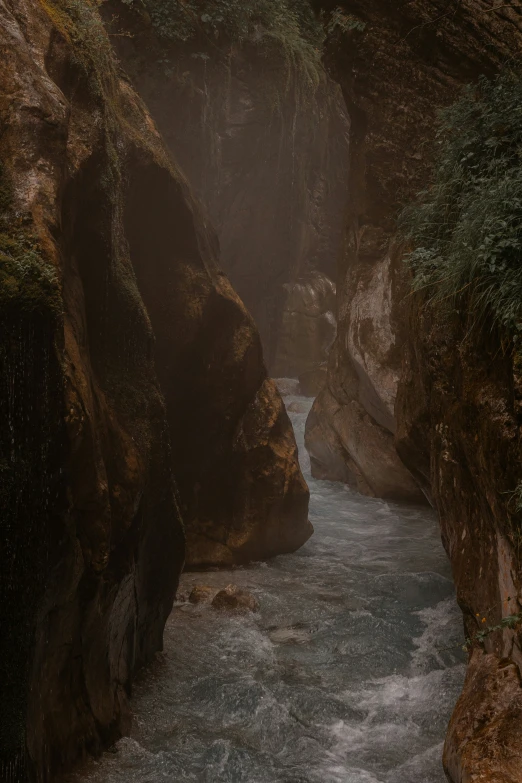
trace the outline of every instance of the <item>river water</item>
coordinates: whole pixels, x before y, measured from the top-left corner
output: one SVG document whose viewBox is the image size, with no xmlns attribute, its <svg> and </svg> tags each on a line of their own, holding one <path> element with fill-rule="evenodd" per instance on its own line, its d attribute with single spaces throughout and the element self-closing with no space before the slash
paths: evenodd
<svg viewBox="0 0 522 783">
<path fill-rule="evenodd" d="M 444 783 L 441 755 L 446 726 L 463 681 L 462 625 L 434 513 L 427 509 L 402 506 L 359 496 L 340 484 L 312 480 L 303 441 L 306 412 L 291 414 L 300 450 L 302 466 L 311 491 L 310 515 L 316 534 L 298 553 L 231 571 L 183 575 L 180 591 L 185 594 L 195 583 L 222 587 L 232 582 L 253 593 L 260 603 L 260 613 L 232 617 L 200 605 L 177 603 L 165 630 L 165 649 L 135 685 L 133 703 L 135 714 L 133 734 L 70 780 L 76 783 L 315 783 Z M 311 402 L 295 396 L 285 398 L 308 410 Z"/>
</svg>

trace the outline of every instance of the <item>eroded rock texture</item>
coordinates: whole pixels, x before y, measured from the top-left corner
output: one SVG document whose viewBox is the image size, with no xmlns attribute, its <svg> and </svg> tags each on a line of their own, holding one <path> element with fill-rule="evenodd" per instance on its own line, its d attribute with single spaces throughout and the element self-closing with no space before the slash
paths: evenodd
<svg viewBox="0 0 522 783">
<path fill-rule="evenodd" d="M 318 478 L 345 481 L 364 494 L 388 498 L 422 501 L 423 496 L 412 477 L 399 458 L 394 445 L 395 419 L 394 407 L 401 362 L 400 344 L 404 333 L 400 323 L 403 283 L 397 253 L 391 252 L 373 263 L 360 259 L 346 259 L 338 306 L 338 337 L 330 354 L 327 383 L 317 397 L 307 422 L 306 445 L 311 457 L 313 475 Z"/>
<path fill-rule="evenodd" d="M 399 392 L 397 446 L 401 456 L 431 492 L 440 517 L 442 537 L 452 565 L 459 603 L 462 609 L 467 637 L 473 639 L 481 630 L 499 625 L 503 618 L 520 613 L 520 571 L 521 553 L 519 536 L 520 522 L 513 494 L 522 477 L 521 401 L 522 389 L 519 368 L 501 350 L 493 336 L 477 346 L 464 323 L 437 318 L 425 308 L 411 314 L 412 340 L 406 351 L 404 373 Z M 444 755 L 445 766 L 452 781 L 516 782 L 522 776 L 522 745 L 520 741 L 522 649 L 519 627 L 487 634 L 484 644 L 474 646 L 464 688 L 450 724 Z"/>
<path fill-rule="evenodd" d="M 289 343 L 282 316 L 288 296 L 285 286 L 316 270 L 334 279 L 342 236 L 347 190 L 348 145 L 348 119 L 338 85 L 326 75 L 318 61 L 317 85 L 293 63 L 282 45 L 268 44 L 269 38 L 232 43 L 220 37 L 214 44 L 203 35 L 200 40 L 166 45 L 140 14 L 116 0 L 109 0 L 105 14 L 110 31 L 131 31 L 133 38 L 119 37 L 115 39 L 121 57 L 175 157 L 205 208 L 219 236 L 222 266 L 255 321 L 261 335 L 265 358 L 272 376 L 292 374 L 302 346 L 298 339 L 286 364 Z"/>
<path fill-rule="evenodd" d="M 469 636 L 520 609 L 520 548 L 514 532 L 512 494 L 521 477 L 519 371 L 492 335 L 470 340 L 468 324 L 436 316 L 408 296 L 401 258 L 402 252 L 394 237 L 396 213 L 426 184 L 434 138 L 436 107 L 452 103 L 461 85 L 483 73 L 494 74 L 506 60 L 521 54 L 522 22 L 519 8 L 474 0 L 452 4 L 423 0 L 396 3 L 343 1 L 342 10 L 366 24 L 365 31 L 333 32 L 326 56 L 343 89 L 351 119 L 351 194 L 346 253 L 340 283 L 338 338 L 329 369 L 328 391 L 319 398 L 310 421 L 312 450 L 332 448 L 338 471 L 354 460 L 355 450 L 344 448 L 348 438 L 339 436 L 340 425 L 332 421 L 348 422 L 353 440 L 352 407 L 362 405 L 372 433 L 395 430 L 397 450 L 421 487 L 432 496 L 440 514 L 443 539 L 452 564 L 458 596 Z M 452 783 L 517 781 L 522 778 L 522 757 L 520 741 L 521 664 L 519 632 L 507 629 L 488 635 L 484 649 L 475 643 L 462 696 L 452 718 L 445 749 L 445 768 Z M 329 11 L 338 3 L 320 3 Z M 327 435 L 313 432 L 319 426 Z"/>
<path fill-rule="evenodd" d="M 7 783 L 25 782 L 27 774 L 43 783 L 56 779 L 57 770 L 112 741 L 124 730 L 128 716 L 127 697 L 133 672 L 159 649 L 185 555 L 180 506 L 187 524 L 190 557 L 198 562 L 235 562 L 297 548 L 312 531 L 307 519 L 307 489 L 298 467 L 295 440 L 278 392 L 265 375 L 258 334 L 249 315 L 217 265 L 215 245 L 182 178 L 175 169 L 143 104 L 115 66 L 111 46 L 92 3 L 81 0 L 2 0 L 0 7 L 0 510 L 1 537 L 0 676 L 2 683 L 2 720 L 0 728 L 0 775 Z"/>
<path fill-rule="evenodd" d="M 274 372 L 274 377 L 298 377 L 313 373 L 326 361 L 336 335 L 336 287 L 332 280 L 322 273 L 315 271 L 297 279 L 294 284 L 285 284 L 286 296 L 282 316 Z"/>
<path fill-rule="evenodd" d="M 401 467 L 392 442 L 396 425 L 394 411 L 404 340 L 407 287 L 401 249 L 395 245 L 395 221 L 400 208 L 424 186 L 432 152 L 437 107 L 451 103 L 461 85 L 483 72 L 491 73 L 517 48 L 517 12 L 507 8 L 492 16 L 487 2 L 459 3 L 452 9 L 444 3 L 419 0 L 413 3 L 345 2 L 339 5 L 346 17 L 366 24 L 365 29 L 345 32 L 339 27 L 332 29 L 325 58 L 343 90 L 351 121 L 349 199 L 345 251 L 338 279 L 338 337 L 331 356 L 328 391 L 318 398 L 313 412 L 323 423 L 322 432 L 314 426 L 308 430 L 308 442 L 320 474 L 329 475 L 331 463 L 317 463 L 328 453 L 336 453 L 336 460 L 353 462 L 364 476 L 364 466 L 343 433 L 364 417 L 370 452 L 375 438 L 386 442 L 379 479 L 363 476 L 372 493 L 382 494 L 382 483 L 397 482 L 395 496 L 418 499 L 407 471 Z M 339 4 L 316 3 L 328 12 Z M 365 484 L 354 477 L 363 491 Z M 393 476 L 389 474 L 388 465 L 393 465 Z"/>
</svg>

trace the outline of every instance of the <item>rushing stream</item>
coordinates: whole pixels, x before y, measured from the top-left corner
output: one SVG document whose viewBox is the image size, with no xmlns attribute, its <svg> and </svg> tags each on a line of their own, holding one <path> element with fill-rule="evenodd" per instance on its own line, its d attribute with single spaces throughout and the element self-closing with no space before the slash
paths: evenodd
<svg viewBox="0 0 522 783">
<path fill-rule="evenodd" d="M 197 783 L 442 783 L 445 779 L 441 765 L 442 744 L 447 722 L 463 681 L 461 617 L 455 602 L 448 564 L 440 542 L 436 519 L 431 511 L 361 497 L 341 485 L 312 480 L 303 444 L 305 412 L 292 414 L 303 467 L 311 492 L 310 517 L 316 529 L 313 538 L 296 554 L 232 571 L 184 575 L 180 590 L 184 594 L 196 583 L 222 587 L 232 582 L 256 595 L 261 607 L 259 614 L 231 616 L 201 605 L 177 604 L 166 627 L 165 650 L 135 685 L 133 702 L 135 717 L 132 737 L 121 740 L 115 748 L 71 779 L 79 783 L 151 783 L 193 781 Z M 286 400 L 308 409 L 311 401 L 289 396 Z"/>
</svg>

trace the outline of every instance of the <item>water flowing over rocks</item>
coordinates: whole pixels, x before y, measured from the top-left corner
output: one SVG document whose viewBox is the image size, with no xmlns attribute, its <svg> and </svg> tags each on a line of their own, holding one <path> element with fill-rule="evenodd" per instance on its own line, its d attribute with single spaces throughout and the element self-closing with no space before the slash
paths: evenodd
<svg viewBox="0 0 522 783">
<path fill-rule="evenodd" d="M 331 29 L 325 58 L 343 90 L 351 121 L 350 205 L 346 233 L 346 251 L 338 282 L 338 336 L 330 358 L 327 390 L 320 394 L 309 422 L 308 441 L 318 472 L 333 462 L 337 477 L 348 481 L 354 463 L 372 490 L 363 458 L 375 443 L 368 431 L 389 434 L 380 462 L 386 467 L 394 445 L 414 479 L 439 510 L 444 544 L 451 560 L 459 600 L 469 637 L 475 637 L 485 615 L 488 626 L 496 623 L 519 608 L 520 555 L 512 531 L 510 498 L 522 475 L 520 455 L 518 371 L 493 334 L 472 343 L 465 324 L 438 318 L 408 294 L 408 282 L 402 261 L 403 249 L 397 244 L 395 223 L 398 210 L 426 185 L 434 145 L 435 109 L 453 102 L 461 86 L 483 74 L 490 75 L 521 52 L 522 22 L 518 6 L 465 0 L 451 8 L 435 0 L 395 3 L 347 1 L 315 4 L 328 13 L 336 8 L 361 22 L 351 30 Z M 521 662 L 518 633 L 507 628 L 487 636 L 484 647 L 474 646 L 463 696 L 457 705 L 445 745 L 445 768 L 452 783 L 483 780 L 492 783 L 520 780 L 522 773 L 518 736 Z M 363 416 L 367 427 L 361 456 L 357 434 Z M 375 470 L 376 452 L 369 462 Z"/>
<path fill-rule="evenodd" d="M 218 564 L 258 559 L 299 547 L 309 537 L 308 492 L 298 464 L 294 434 L 274 383 L 266 378 L 259 336 L 252 320 L 217 264 L 217 244 L 184 180 L 169 157 L 147 110 L 115 63 L 110 43 L 93 4 L 79 0 L 6 0 L 0 4 L 0 220 L 0 498 L 2 527 L 0 675 L 3 683 L 0 770 L 6 783 L 25 781 L 27 772 L 40 783 L 54 780 L 58 770 L 114 741 L 129 725 L 128 697 L 132 676 L 162 645 L 163 627 L 171 609 L 183 561 Z M 186 556 L 182 519 L 189 539 Z"/>
<path fill-rule="evenodd" d="M 257 600 L 253 595 L 246 591 L 241 589 L 236 585 L 231 584 L 218 592 L 212 602 L 212 608 L 222 611 L 243 611 L 257 612 L 259 609 L 259 604 Z"/>
<path fill-rule="evenodd" d="M 130 737 L 120 741 L 113 750 L 68 779 L 66 783 L 137 783 L 187 779 L 207 783 L 443 783 L 442 743 L 448 720 L 464 677 L 462 626 L 447 559 L 442 547 L 435 513 L 427 506 L 413 507 L 365 497 L 338 484 L 313 480 L 303 442 L 306 413 L 292 413 L 304 473 L 311 488 L 310 514 L 317 533 L 295 554 L 230 570 L 205 573 L 205 583 L 219 591 L 229 580 L 259 601 L 259 612 L 222 612 L 203 604 L 178 606 L 167 622 L 164 650 L 136 684 L 134 694 L 136 716 Z M 180 588 L 185 594 L 201 582 L 201 574 L 183 574 Z M 292 396 L 287 401 L 310 405 L 312 401 Z"/>
<path fill-rule="evenodd" d="M 396 214 L 429 180 L 437 107 L 453 102 L 460 86 L 521 56 L 522 16 L 516 4 L 466 0 L 448 6 L 445 0 L 313 0 L 328 29 L 324 62 L 314 91 L 285 61 L 284 46 L 268 64 L 253 40 L 226 46 L 214 60 L 190 44 L 164 50 L 143 11 L 122 0 L 0 0 L 0 628 L 1 721 L 0 774 L 7 783 L 51 783 L 65 769 L 135 731 L 86 772 L 85 780 L 141 782 L 155 776 L 228 783 L 238 779 L 382 783 L 439 783 L 442 732 L 462 681 L 460 621 L 430 508 L 382 501 L 430 499 L 437 509 L 468 638 L 469 658 L 466 680 L 448 729 L 443 762 L 450 783 L 518 783 L 522 777 L 522 648 L 517 618 L 521 605 L 520 511 L 512 499 L 522 484 L 522 360 L 492 332 L 472 342 L 464 319 L 444 319 L 410 294 L 403 249 L 396 235 Z M 300 375 L 303 391 L 319 392 L 307 424 L 313 508 L 324 535 L 283 560 L 249 563 L 296 550 L 309 539 L 308 489 L 298 463 L 296 442 L 280 393 L 296 394 L 298 381 L 268 379 L 261 345 L 273 370 Z M 157 658 L 152 674 L 164 687 L 139 692 L 147 721 L 135 730 L 128 704 L 133 675 L 161 648 L 168 615 L 167 652 Z M 197 590 L 195 573 L 183 577 L 189 600 L 170 614 L 184 562 L 189 569 L 215 568 Z M 295 397 L 288 406 L 302 436 L 307 401 Z M 181 161 L 203 209 L 170 154 Z M 342 230 L 347 188 L 351 199 Z M 345 248 L 336 272 L 337 247 Z"/>
</svg>

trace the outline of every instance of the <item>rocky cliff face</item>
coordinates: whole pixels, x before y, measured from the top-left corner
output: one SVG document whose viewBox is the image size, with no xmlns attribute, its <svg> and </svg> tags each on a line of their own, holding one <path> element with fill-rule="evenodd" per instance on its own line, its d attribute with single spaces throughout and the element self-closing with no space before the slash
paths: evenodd
<svg viewBox="0 0 522 783">
<path fill-rule="evenodd" d="M 513 493 L 522 478 L 521 407 L 521 377 L 511 358 L 503 354 L 494 338 L 479 345 L 469 338 L 468 329 L 456 320 L 445 322 L 425 308 L 414 309 L 411 315 L 412 340 L 407 348 L 397 407 L 399 423 L 397 443 L 400 454 L 422 482 L 430 487 L 440 518 L 443 541 L 451 561 L 467 637 L 473 640 L 479 632 L 501 625 L 502 619 L 520 613 L 520 524 Z M 522 775 L 522 744 L 520 738 L 522 650 L 520 627 L 487 632 L 484 643 L 472 645 L 466 682 L 449 727 L 444 756 L 445 767 L 451 781 L 479 781 L 515 783 Z"/>
<path fill-rule="evenodd" d="M 356 258 L 347 257 L 339 291 L 338 312 L 338 337 L 330 354 L 327 383 L 317 397 L 307 422 L 305 445 L 310 453 L 313 475 L 318 478 L 344 481 L 366 495 L 423 502 L 423 495 L 397 454 L 394 444 L 395 420 L 395 401 L 400 370 L 402 330 L 400 315 L 404 285 L 399 254 L 392 248 L 381 258 L 362 258 L 360 247 Z"/>
<path fill-rule="evenodd" d="M 316 270 L 334 279 L 341 241 L 347 192 L 348 120 L 338 85 L 325 74 L 319 59 L 306 67 L 294 61 L 282 42 L 260 32 L 252 39 L 234 43 L 222 35 L 213 42 L 206 35 L 186 42 L 165 40 L 137 8 L 132 12 L 118 0 L 110 0 L 104 11 L 109 30 L 131 32 L 132 38 L 121 36 L 115 39 L 122 59 L 158 125 L 165 140 L 206 209 L 219 237 L 222 267 L 253 317 L 261 335 L 265 358 L 272 375 L 293 373 L 293 359 L 283 369 L 280 362 L 288 346 L 282 323 L 287 294 L 284 286 Z M 281 339 L 287 343 L 282 351 Z"/>
<path fill-rule="evenodd" d="M 338 473 L 361 461 L 347 436 L 355 433 L 347 412 L 356 404 L 363 406 L 371 433 L 396 430 L 395 447 L 423 490 L 431 495 L 440 514 L 443 539 L 452 564 L 458 596 L 470 638 L 483 628 L 519 611 L 520 555 L 512 521 L 512 494 L 521 477 L 518 372 L 492 336 L 471 343 L 465 324 L 438 316 L 410 298 L 394 233 L 397 210 L 425 185 L 434 143 L 435 108 L 453 102 L 459 86 L 483 73 L 493 74 L 504 61 L 521 53 L 522 23 L 519 8 L 468 0 L 450 8 L 439 2 L 361 3 L 344 1 L 341 17 L 334 15 L 327 58 L 343 89 L 352 122 L 351 200 L 346 253 L 341 278 L 337 345 L 329 367 L 328 389 L 318 400 L 310 422 L 309 441 L 325 465 L 333 452 Z M 521 779 L 522 761 L 519 733 L 521 659 L 518 632 L 506 628 L 487 635 L 483 645 L 473 643 L 465 688 L 450 724 L 444 758 L 448 778 L 454 783 L 483 780 L 496 783 Z M 388 462 L 392 438 L 379 463 Z M 320 3 L 329 13 L 339 4 Z M 340 428 L 348 420 L 347 435 Z M 375 450 L 371 462 L 380 457 Z"/>
<path fill-rule="evenodd" d="M 0 326 L 0 512 L 1 538 L 0 675 L 3 683 L 0 764 L 2 781 L 17 783 L 31 777 L 43 783 L 56 779 L 57 770 L 110 742 L 125 729 L 131 674 L 159 648 L 184 558 L 184 541 L 180 505 L 186 514 L 191 557 L 196 563 L 238 562 L 296 548 L 308 538 L 307 489 L 299 470 L 294 438 L 279 396 L 264 371 L 259 337 L 248 313 L 217 266 L 215 244 L 184 182 L 173 165 L 144 106 L 118 70 L 94 4 L 78 0 L 5 0 L 0 3 Z"/>
<path fill-rule="evenodd" d="M 336 288 L 332 280 L 322 273 L 316 271 L 301 277 L 294 283 L 285 285 L 286 296 L 282 316 L 275 364 L 273 369 L 275 377 L 288 377 L 295 378 L 312 372 L 325 363 L 336 335 Z"/>
<path fill-rule="evenodd" d="M 394 496 L 418 499 L 418 492 L 412 488 L 411 478 L 401 465 L 392 442 L 397 420 L 394 411 L 405 333 L 404 297 L 408 294 L 401 249 L 395 241 L 395 220 L 399 209 L 423 187 L 430 162 L 429 140 L 433 140 L 436 108 L 452 102 L 460 86 L 482 72 L 491 73 L 505 57 L 516 50 L 517 25 L 511 9 L 492 15 L 486 3 L 464 3 L 451 10 L 436 2 L 397 3 L 392 9 L 386 2 L 371 3 L 344 2 L 330 18 L 326 60 L 341 85 L 351 119 L 349 201 L 345 248 L 338 281 L 339 335 L 332 354 L 328 389 L 317 399 L 306 438 L 319 476 L 337 475 L 339 463 L 348 463 L 350 477 L 364 491 L 389 496 L 388 486 L 395 485 Z M 367 474 L 366 463 L 375 464 L 377 453 L 372 445 L 377 441 L 384 457 L 371 476 Z M 366 434 L 354 445 L 345 434 L 356 430 Z M 330 14 L 335 4 L 317 3 Z"/>
</svg>

